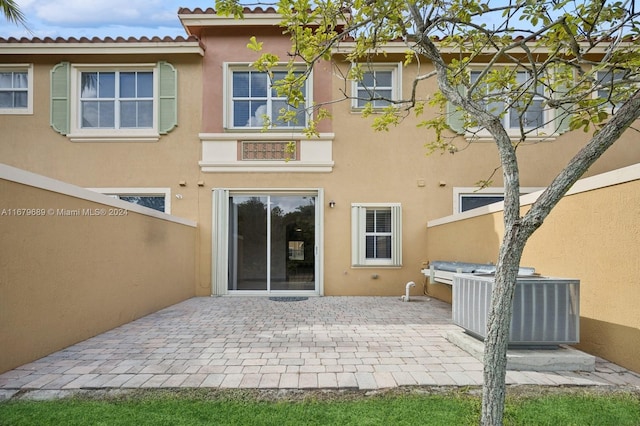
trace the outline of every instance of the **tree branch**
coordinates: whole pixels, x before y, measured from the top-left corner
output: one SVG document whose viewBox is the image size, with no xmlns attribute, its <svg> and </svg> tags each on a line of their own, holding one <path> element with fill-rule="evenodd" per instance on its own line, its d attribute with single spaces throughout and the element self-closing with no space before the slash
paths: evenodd
<svg viewBox="0 0 640 426">
<path fill-rule="evenodd" d="M 524 217 L 523 222 L 532 232 L 540 226 L 552 209 L 561 199 L 571 187 L 588 169 L 622 134 L 629 127 L 640 117 L 640 88 L 634 94 L 602 128 L 572 159 L 541 195 Z"/>
</svg>

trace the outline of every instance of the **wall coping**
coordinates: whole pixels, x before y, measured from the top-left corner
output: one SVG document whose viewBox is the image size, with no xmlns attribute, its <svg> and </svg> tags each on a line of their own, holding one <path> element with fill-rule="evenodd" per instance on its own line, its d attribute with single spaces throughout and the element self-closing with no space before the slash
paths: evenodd
<svg viewBox="0 0 640 426">
<path fill-rule="evenodd" d="M 94 202 L 112 207 L 124 209 L 144 215 L 192 227 L 197 227 L 197 222 L 161 212 L 142 206 L 107 196 L 94 191 L 17 168 L 0 163 L 0 179 L 1 179 L 69 196 Z M 40 206 L 45 208 L 48 206 Z"/>
<path fill-rule="evenodd" d="M 572 186 L 565 196 L 577 194 L 620 184 L 637 180 L 640 180 L 640 163 L 636 164 L 579 180 Z M 455 214 L 432 220 L 427 222 L 427 228 L 433 227 L 502 211 L 504 210 L 504 202 L 498 202 L 461 213 Z M 521 206 L 530 205 L 536 201 L 543 191 L 543 190 L 520 196 L 520 202 Z"/>
</svg>

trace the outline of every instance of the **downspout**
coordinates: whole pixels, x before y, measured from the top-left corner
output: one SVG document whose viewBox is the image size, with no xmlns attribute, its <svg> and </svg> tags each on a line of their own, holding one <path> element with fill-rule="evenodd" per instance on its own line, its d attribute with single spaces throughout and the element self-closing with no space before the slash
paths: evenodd
<svg viewBox="0 0 640 426">
<path fill-rule="evenodd" d="M 411 281 L 406 284 L 406 293 L 405 295 L 401 297 L 401 300 L 405 302 L 409 302 L 410 298 L 410 289 L 411 287 L 415 287 L 415 283 L 412 281 Z"/>
</svg>

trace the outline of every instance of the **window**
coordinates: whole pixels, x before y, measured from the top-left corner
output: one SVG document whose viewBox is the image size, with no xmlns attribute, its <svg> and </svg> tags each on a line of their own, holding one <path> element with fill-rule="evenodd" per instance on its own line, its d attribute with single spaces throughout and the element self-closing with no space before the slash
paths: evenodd
<svg viewBox="0 0 640 426">
<path fill-rule="evenodd" d="M 152 129 L 154 124 L 153 103 L 153 71 L 90 71 L 88 72 L 80 72 L 80 128 L 103 129 Z"/>
<path fill-rule="evenodd" d="M 509 98 L 508 89 L 504 91 L 483 82 L 479 83 L 474 90 L 474 98 L 483 104 L 486 111 L 500 118 L 505 129 L 514 140 L 519 140 L 524 132 L 528 141 L 535 141 L 552 140 L 569 130 L 569 117 L 565 111 L 545 107 L 546 101 L 549 97 L 544 85 L 539 82 L 535 82 L 532 76 L 528 71 L 520 70 L 513 70 L 515 80 L 519 86 L 525 89 L 518 99 Z M 489 131 L 483 128 L 469 128 L 470 117 L 462 110 L 448 101 L 446 108 L 446 118 L 449 128 L 459 134 L 463 134 L 469 141 L 494 141 Z M 470 83 L 474 83 L 483 75 L 481 70 L 470 70 Z M 556 97 L 560 95 L 561 90 L 557 89 Z M 461 86 L 462 91 L 466 90 Z M 522 111 L 526 106 L 526 111 Z"/>
<path fill-rule="evenodd" d="M 532 90 L 527 91 L 534 97 L 530 100 L 513 100 L 510 104 L 509 109 L 503 117 L 503 123 L 506 129 L 520 129 L 520 123 L 523 129 L 531 129 L 544 127 L 546 122 L 545 117 L 545 112 L 543 107 L 544 97 L 543 99 L 544 89 L 543 85 L 538 85 Z M 486 111 L 494 115 L 498 115 L 502 114 L 507 106 L 506 101 L 498 101 L 494 99 L 500 95 L 491 91 L 488 85 L 484 84 L 480 84 L 479 91 L 485 95 L 489 100 L 484 102 Z M 517 71 L 516 76 L 516 83 L 520 86 L 526 86 L 532 79 L 531 75 L 526 71 Z M 472 85 L 476 82 L 481 75 L 481 71 L 471 71 L 470 75 Z M 526 112 L 521 117 L 521 110 L 526 107 Z"/>
<path fill-rule="evenodd" d="M 0 68 L 0 114 L 31 114 L 33 101 L 32 90 L 32 65 L 20 65 L 10 66 L 2 65 Z"/>
<path fill-rule="evenodd" d="M 465 194 L 460 197 L 460 212 L 471 210 L 476 208 L 502 201 L 504 200 L 504 195 L 478 194 L 470 195 L 472 194 Z"/>
<path fill-rule="evenodd" d="M 359 109 L 364 108 L 370 102 L 374 108 L 383 108 L 390 105 L 390 100 L 399 98 L 399 81 L 400 69 L 399 65 L 374 64 L 363 67 L 364 71 L 360 80 L 352 82 L 352 96 L 356 99 L 353 99 L 352 107 Z"/>
<path fill-rule="evenodd" d="M 176 70 L 172 65 L 165 62 L 154 64 L 126 64 L 114 65 L 72 64 L 64 62 L 55 66 L 51 72 L 51 125 L 56 131 L 67 136 L 73 141 L 158 141 L 159 135 L 169 133 L 177 125 L 177 79 Z"/>
<path fill-rule="evenodd" d="M 161 212 L 165 212 L 165 195 L 113 195 L 113 197 L 135 204 L 150 208 Z"/>
<path fill-rule="evenodd" d="M 271 78 L 264 72 L 249 70 L 247 66 L 231 66 L 230 71 L 230 102 L 228 124 L 229 128 L 256 129 L 263 129 L 265 125 L 270 128 L 304 128 L 307 123 L 307 114 L 306 109 L 309 105 L 309 80 L 305 82 L 302 91 L 305 101 L 296 106 L 289 104 L 286 97 L 277 93 L 276 85 L 287 76 L 287 71 L 274 71 Z M 293 120 L 287 121 L 278 118 L 288 111 L 293 111 L 295 116 Z M 295 72 L 296 77 L 302 76 L 302 72 Z"/>
<path fill-rule="evenodd" d="M 170 188 L 89 188 L 92 190 L 109 196 L 118 199 L 166 213 L 170 213 Z"/>
<path fill-rule="evenodd" d="M 479 189 L 476 187 L 455 187 L 453 190 L 454 195 L 453 206 L 453 213 L 460 213 L 477 208 L 498 202 L 504 201 L 504 188 L 500 187 L 494 187 Z M 533 187 L 521 187 L 519 192 L 523 195 L 542 190 L 545 188 Z"/>
<path fill-rule="evenodd" d="M 394 203 L 385 204 L 352 204 L 352 266 L 402 266 L 401 242 L 401 205 Z"/>
<path fill-rule="evenodd" d="M 596 75 L 599 87 L 597 93 L 597 97 L 606 103 L 606 108 L 612 113 L 623 104 L 623 99 L 622 92 L 629 88 L 619 83 L 625 78 L 625 71 L 620 71 L 610 70 L 608 71 L 598 71 Z"/>
<path fill-rule="evenodd" d="M 524 129 L 544 127 L 545 123 L 545 114 L 543 106 L 544 100 L 544 86 L 540 84 L 534 86 L 532 81 L 533 77 L 528 72 L 522 71 L 518 71 L 516 77 L 516 81 L 518 85 L 523 87 L 527 85 L 532 86 L 528 93 L 533 94 L 531 101 L 516 100 L 509 110 L 509 128 L 520 128 L 520 124 Z M 525 108 L 527 108 L 522 117 L 521 111 Z"/>
</svg>

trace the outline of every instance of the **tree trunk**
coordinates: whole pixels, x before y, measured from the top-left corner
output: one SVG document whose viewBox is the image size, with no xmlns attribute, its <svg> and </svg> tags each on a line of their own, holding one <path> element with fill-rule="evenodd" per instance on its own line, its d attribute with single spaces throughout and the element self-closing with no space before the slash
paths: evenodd
<svg viewBox="0 0 640 426">
<path fill-rule="evenodd" d="M 418 7 L 411 2 L 408 7 L 418 28 L 417 42 L 421 49 L 421 53 L 431 60 L 437 73 L 438 87 L 448 100 L 474 117 L 480 126 L 486 128 L 493 136 L 499 151 L 505 187 L 504 214 L 505 235 L 502 242 L 496 266 L 496 273 L 488 321 L 484 355 L 482 411 L 481 425 L 502 425 L 506 390 L 506 372 L 508 337 L 512 313 L 512 303 L 520 261 L 526 244 L 531 235 L 538 229 L 553 208 L 570 188 L 585 172 L 621 135 L 640 115 L 640 90 L 636 91 L 630 98 L 573 158 L 541 195 L 524 216 L 520 218 L 519 187 L 519 171 L 515 148 L 499 119 L 486 112 L 482 106 L 468 97 L 463 97 L 447 78 L 448 67 L 437 47 L 427 35 L 427 27 Z"/>
<path fill-rule="evenodd" d="M 520 261 L 528 236 L 523 232 L 518 223 L 514 223 L 505 232 L 505 236 L 501 245 L 496 271 L 488 320 L 488 329 L 485 341 L 483 379 L 482 410 L 481 425 L 502 425 L 502 421 L 506 392 L 505 384 L 506 380 L 507 354 L 508 340 L 516 282 Z"/>
<path fill-rule="evenodd" d="M 505 182 L 505 201 L 504 214 L 505 234 L 501 245 L 496 268 L 496 273 L 487 327 L 484 355 L 482 410 L 481 425 L 502 425 L 506 390 L 506 372 L 508 337 L 512 314 L 513 300 L 520 261 L 527 241 L 569 189 L 584 173 L 621 135 L 640 115 L 640 90 L 637 90 L 612 118 L 574 157 L 553 181 L 523 217 L 519 217 L 520 204 L 518 199 L 519 175 L 515 152 L 508 143 L 500 129 L 490 129 L 496 138 L 496 143 L 499 149 Z"/>
</svg>

